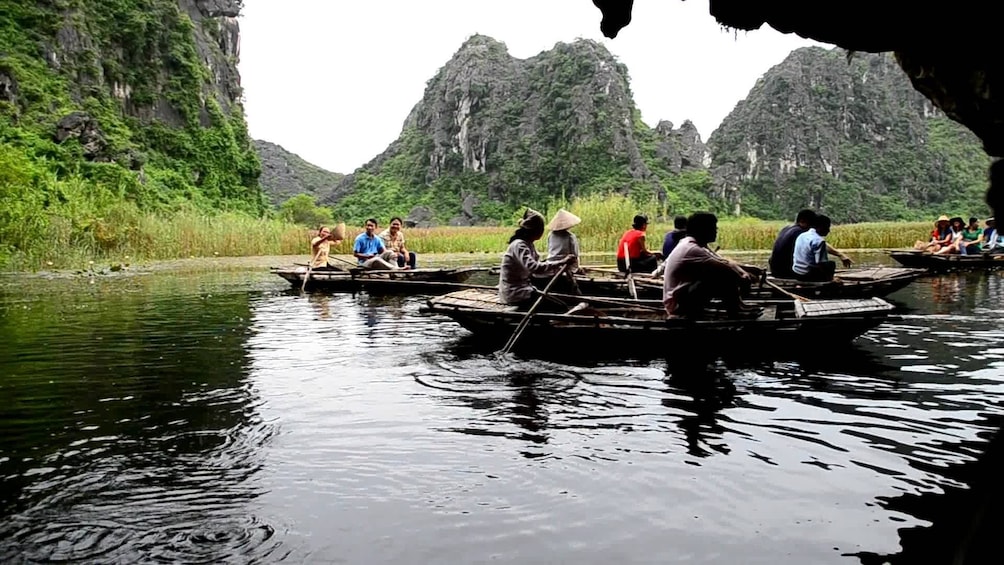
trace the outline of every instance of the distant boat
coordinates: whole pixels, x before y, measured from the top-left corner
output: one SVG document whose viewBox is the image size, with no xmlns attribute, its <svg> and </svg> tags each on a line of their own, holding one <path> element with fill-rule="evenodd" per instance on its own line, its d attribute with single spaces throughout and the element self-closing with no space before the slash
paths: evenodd
<svg viewBox="0 0 1004 565">
<path fill-rule="evenodd" d="M 778 298 L 791 298 L 784 293 L 791 293 L 810 298 L 863 298 L 875 296 L 882 297 L 905 287 L 913 281 L 927 273 L 926 269 L 898 267 L 863 267 L 837 271 L 835 280 L 823 282 L 808 282 L 767 276 L 764 282 L 754 282 L 749 297 L 757 299 Z M 575 275 L 576 283 L 583 294 L 592 295 L 626 297 L 630 296 L 626 275 L 618 272 L 587 269 L 585 273 Z M 632 277 L 638 299 L 661 299 L 663 294 L 663 279 L 646 274 L 634 274 Z"/>
<path fill-rule="evenodd" d="M 321 290 L 343 292 L 354 292 L 365 291 L 373 293 L 412 293 L 419 294 L 444 292 L 472 286 L 463 283 L 476 273 L 488 271 L 483 267 L 427 268 L 400 270 L 383 270 L 365 269 L 357 268 L 310 270 L 305 290 Z M 301 288 L 307 272 L 307 266 L 294 266 L 290 267 L 272 267 L 271 272 L 290 282 L 296 288 Z"/>
<path fill-rule="evenodd" d="M 963 255 L 957 254 L 936 254 L 914 250 L 904 250 L 900 251 L 890 251 L 890 256 L 895 260 L 906 267 L 921 268 L 937 272 L 996 270 L 1004 268 L 1004 254 L 993 254 L 987 253 Z"/>
<path fill-rule="evenodd" d="M 586 356 L 631 356 L 643 350 L 689 354 L 689 348 L 717 351 L 736 350 L 792 350 L 801 346 L 818 347 L 819 343 L 847 343 L 890 318 L 895 306 L 880 298 L 797 301 L 793 299 L 756 301 L 764 309 L 757 315 L 734 318 L 725 317 L 722 312 L 711 310 L 707 319 L 696 320 L 668 317 L 659 301 L 636 301 L 584 296 L 571 298 L 582 303 L 565 313 L 533 313 L 517 348 L 529 351 L 569 348 Z M 482 289 L 465 289 L 429 298 L 423 312 L 447 316 L 474 334 L 481 343 L 502 345 L 510 338 L 527 313 L 500 302 L 497 291 Z"/>
</svg>

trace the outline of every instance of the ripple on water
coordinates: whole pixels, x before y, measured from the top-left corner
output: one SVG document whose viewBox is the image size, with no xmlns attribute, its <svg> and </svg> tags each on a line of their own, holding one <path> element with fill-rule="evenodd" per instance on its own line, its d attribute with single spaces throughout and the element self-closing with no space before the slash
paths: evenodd
<svg viewBox="0 0 1004 565">
<path fill-rule="evenodd" d="M 989 419 L 1003 412 L 994 399 L 1004 392 L 1004 333 L 993 309 L 964 308 L 951 303 L 917 299 L 912 316 L 874 329 L 852 347 L 797 361 L 724 360 L 707 369 L 675 368 L 664 361 L 555 362 L 485 354 L 451 321 L 417 314 L 421 299 L 246 290 L 231 282 L 146 290 L 119 301 L 96 292 L 54 302 L 30 301 L 30 315 L 50 321 L 15 336 L 23 355 L 0 358 L 12 375 L 0 387 L 17 398 L 0 421 L 0 561 L 346 562 L 645 561 L 841 563 L 857 551 L 900 552 L 900 530 L 929 525 L 915 500 L 966 487 L 957 469 L 980 456 Z M 980 347 L 965 341 L 973 331 L 982 338 Z"/>
</svg>

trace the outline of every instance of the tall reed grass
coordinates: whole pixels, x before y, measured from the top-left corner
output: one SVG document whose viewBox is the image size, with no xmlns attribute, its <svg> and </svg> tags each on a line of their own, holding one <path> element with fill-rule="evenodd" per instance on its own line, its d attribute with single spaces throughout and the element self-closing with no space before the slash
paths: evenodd
<svg viewBox="0 0 1004 565">
<path fill-rule="evenodd" d="M 125 263 L 194 257 L 280 255 L 307 255 L 314 229 L 296 225 L 284 220 L 254 218 L 238 213 L 205 214 L 196 212 L 183 212 L 167 217 L 143 214 L 125 206 L 87 224 L 58 217 L 49 217 L 46 235 L 24 249 L 18 249 L 7 257 L 6 267 L 15 270 L 64 269 L 85 268 L 90 263 Z M 543 211 L 548 221 L 561 206 L 579 216 L 583 221 L 572 229 L 579 239 L 583 254 L 613 253 L 621 235 L 630 227 L 635 214 L 654 215 L 626 198 L 616 196 L 582 198 L 571 202 L 555 201 Z M 494 227 L 438 227 L 405 229 L 408 248 L 420 254 L 498 254 L 504 251 L 515 226 Z M 839 249 L 909 248 L 918 239 L 927 239 L 930 222 L 877 222 L 835 226 L 827 240 Z M 778 230 L 789 222 L 722 218 L 719 223 L 718 245 L 725 251 L 744 251 L 770 250 Z M 670 222 L 653 221 L 648 228 L 648 248 L 659 251 L 665 233 L 673 229 Z M 364 228 L 349 226 L 346 241 L 332 248 L 333 254 L 351 254 L 353 240 Z M 546 244 L 541 240 L 536 246 L 543 252 Z"/>
</svg>

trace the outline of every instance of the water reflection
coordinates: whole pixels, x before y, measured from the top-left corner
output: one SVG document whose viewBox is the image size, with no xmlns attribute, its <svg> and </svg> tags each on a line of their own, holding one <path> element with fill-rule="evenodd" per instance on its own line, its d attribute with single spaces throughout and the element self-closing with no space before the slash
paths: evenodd
<svg viewBox="0 0 1004 565">
<path fill-rule="evenodd" d="M 822 335 L 818 349 L 782 357 L 723 356 L 709 363 L 683 353 L 667 358 L 589 359 L 577 351 L 558 360 L 499 356 L 447 319 L 418 314 L 424 298 L 299 292 L 254 277 L 198 275 L 75 286 L 4 287 L 0 301 L 0 397 L 13 399 L 0 408 L 0 560 L 277 562 L 633 562 L 784 563 L 913 562 L 949 555 L 936 542 L 961 539 L 970 502 L 993 499 L 1004 388 L 1004 329 L 1000 275 L 954 275 L 945 283 L 922 279 L 891 298 L 904 307 L 904 319 L 882 325 L 846 347 L 833 348 Z"/>
<path fill-rule="evenodd" d="M 662 400 L 662 404 L 676 413 L 682 413 L 677 422 L 686 439 L 687 453 L 695 457 L 707 457 L 715 453 L 728 454 L 730 450 L 725 439 L 727 428 L 719 422 L 719 412 L 736 405 L 737 387 L 722 368 L 704 364 L 682 363 L 669 361 L 667 365 L 667 383 L 670 387 L 668 395 Z"/>
<path fill-rule="evenodd" d="M 0 431 L 0 561 L 129 561 L 139 558 L 175 560 L 270 552 L 274 528 L 259 518 L 250 506 L 259 493 L 253 478 L 261 467 L 260 448 L 269 441 L 271 430 L 255 413 L 259 400 L 247 379 L 243 343 L 247 336 L 248 303 L 245 294 L 218 295 L 180 287 L 163 280 L 136 280 L 113 287 L 97 283 L 82 294 L 74 287 L 54 285 L 39 295 L 3 295 L 0 302 L 19 305 L 6 310 L 0 332 L 0 366 L 6 376 L 0 384 L 5 403 Z"/>
</svg>

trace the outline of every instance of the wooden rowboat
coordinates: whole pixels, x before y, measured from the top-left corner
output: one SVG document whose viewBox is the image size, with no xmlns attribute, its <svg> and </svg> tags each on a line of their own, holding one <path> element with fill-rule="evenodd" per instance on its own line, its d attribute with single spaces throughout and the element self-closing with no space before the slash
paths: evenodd
<svg viewBox="0 0 1004 565">
<path fill-rule="evenodd" d="M 1004 268 L 1004 253 L 986 253 L 965 255 L 953 254 L 947 254 L 941 255 L 914 250 L 904 250 L 900 251 L 890 251 L 890 256 L 905 267 L 920 268 L 935 272 L 977 271 L 982 270 L 996 270 Z"/>
<path fill-rule="evenodd" d="M 864 267 L 838 271 L 834 281 L 822 282 L 808 282 L 767 276 L 766 281 L 771 284 L 753 283 L 749 297 L 757 299 L 786 298 L 785 291 L 809 298 L 863 298 L 875 296 L 882 297 L 901 289 L 928 272 L 924 269 L 897 267 Z M 605 296 L 630 297 L 625 274 L 608 271 L 587 270 L 584 274 L 577 274 L 575 280 L 583 294 Z M 661 299 L 663 292 L 663 279 L 646 274 L 633 274 L 633 281 L 639 299 Z"/>
<path fill-rule="evenodd" d="M 552 351 L 570 347 L 580 354 L 598 354 L 602 356 L 629 356 L 643 350 L 689 353 L 691 349 L 723 352 L 732 350 L 765 351 L 792 350 L 809 347 L 814 354 L 825 355 L 826 346 L 842 342 L 847 343 L 890 318 L 895 306 L 880 298 L 797 301 L 792 299 L 756 301 L 764 310 L 753 317 L 731 318 L 716 316 L 714 312 L 706 319 L 669 318 L 658 301 L 615 300 L 601 297 L 574 297 L 589 306 L 570 309 L 567 313 L 534 312 L 516 349 L 526 352 Z M 446 316 L 472 333 L 481 344 L 501 345 L 508 340 L 526 314 L 515 307 L 500 303 L 497 292 L 484 289 L 467 289 L 429 298 L 423 312 Z"/>
<path fill-rule="evenodd" d="M 395 293 L 414 293 L 418 294 L 446 292 L 470 286 L 463 283 L 476 273 L 487 271 L 482 267 L 460 267 L 456 268 L 426 268 L 403 270 L 376 270 L 359 268 L 311 270 L 305 289 L 341 292 L 363 292 L 386 294 Z M 272 267 L 271 272 L 290 282 L 293 287 L 300 288 L 307 273 L 307 266 L 294 266 L 290 267 Z"/>
</svg>

